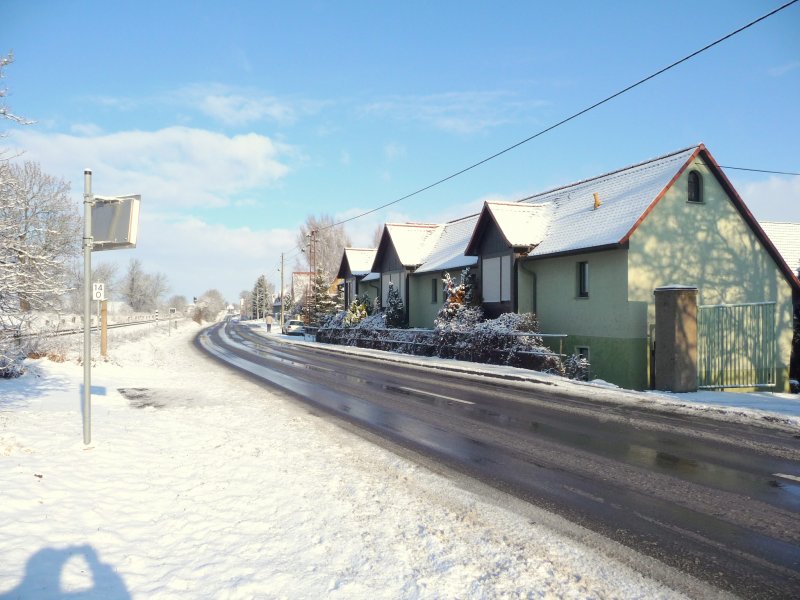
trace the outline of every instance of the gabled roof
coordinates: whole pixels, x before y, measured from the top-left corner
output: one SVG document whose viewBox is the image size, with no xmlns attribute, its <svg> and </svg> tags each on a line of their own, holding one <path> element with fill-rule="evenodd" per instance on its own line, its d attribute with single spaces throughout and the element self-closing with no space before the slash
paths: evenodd
<svg viewBox="0 0 800 600">
<path fill-rule="evenodd" d="M 532 252 L 530 256 L 541 256 L 622 244 L 626 242 L 638 225 L 703 146 L 692 146 L 664 156 L 526 198 L 520 201 L 528 205 L 551 205 L 550 226 L 548 234 Z M 598 209 L 593 206 L 595 193 L 601 203 Z"/>
<path fill-rule="evenodd" d="M 336 278 L 345 278 L 349 272 L 356 277 L 364 276 L 370 273 L 377 249 L 359 248 L 345 248 L 343 254 L 338 273 Z"/>
<path fill-rule="evenodd" d="M 800 223 L 780 222 L 759 222 L 762 228 L 780 253 L 789 267 L 796 274 L 800 273 Z"/>
<path fill-rule="evenodd" d="M 468 253 L 477 252 L 477 244 L 488 219 L 493 219 L 510 247 L 529 244 L 534 248 L 527 254 L 531 257 L 542 257 L 624 246 L 639 226 L 678 179 L 700 157 L 706 164 L 710 172 L 718 181 L 743 219 L 758 238 L 795 289 L 800 290 L 800 280 L 755 219 L 727 177 L 703 144 L 699 144 L 653 159 L 595 177 L 557 188 L 522 199 L 518 203 L 541 209 L 541 223 L 534 211 L 516 214 L 516 219 L 525 218 L 536 228 L 530 235 L 519 230 L 514 222 L 515 214 L 502 203 L 486 203 L 468 248 Z M 601 204 L 595 209 L 595 194 Z M 541 242 L 535 245 L 536 238 L 541 236 Z"/>
<path fill-rule="evenodd" d="M 441 232 L 442 226 L 436 224 L 410 223 L 397 224 L 387 223 L 384 227 L 379 245 L 370 271 L 378 272 L 380 264 L 389 244 L 391 243 L 404 267 L 414 269 L 422 264 L 433 247 Z"/>
<path fill-rule="evenodd" d="M 479 244 L 489 223 L 494 223 L 508 247 L 523 249 L 527 252 L 542 242 L 546 235 L 549 225 L 553 207 L 550 203 L 534 204 L 499 202 L 486 201 L 480 214 L 474 230 L 464 252 L 469 255 L 477 256 L 479 252 Z"/>
<path fill-rule="evenodd" d="M 431 250 L 425 261 L 415 272 L 420 273 L 432 272 L 474 266 L 479 258 L 475 256 L 466 256 L 465 251 L 476 224 L 479 215 L 475 214 L 444 224 L 434 246 Z"/>
</svg>

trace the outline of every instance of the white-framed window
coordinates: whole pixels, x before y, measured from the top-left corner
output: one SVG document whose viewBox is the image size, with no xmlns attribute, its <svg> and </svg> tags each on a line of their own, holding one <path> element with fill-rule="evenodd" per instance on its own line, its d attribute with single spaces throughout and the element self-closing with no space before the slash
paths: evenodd
<svg viewBox="0 0 800 600">
<path fill-rule="evenodd" d="M 482 289 L 483 301 L 489 303 L 511 301 L 511 255 L 501 257 L 485 258 L 482 262 Z"/>
</svg>

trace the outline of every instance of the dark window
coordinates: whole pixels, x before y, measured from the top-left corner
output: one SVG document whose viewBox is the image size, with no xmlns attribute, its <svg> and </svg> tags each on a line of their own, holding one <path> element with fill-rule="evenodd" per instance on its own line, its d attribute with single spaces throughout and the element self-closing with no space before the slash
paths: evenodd
<svg viewBox="0 0 800 600">
<path fill-rule="evenodd" d="M 579 346 L 575 348 L 575 354 L 580 357 L 588 361 L 590 360 L 590 351 L 589 347 Z"/>
<path fill-rule="evenodd" d="M 437 278 L 433 278 L 431 281 L 431 300 L 433 304 L 438 303 L 438 289 L 439 283 Z"/>
<path fill-rule="evenodd" d="M 589 298 L 589 269 L 588 262 L 579 262 L 577 265 L 577 279 L 578 297 L 583 298 Z"/>
<path fill-rule="evenodd" d="M 700 203 L 703 202 L 702 191 L 702 177 L 698 171 L 693 170 L 688 173 L 688 202 Z"/>
</svg>

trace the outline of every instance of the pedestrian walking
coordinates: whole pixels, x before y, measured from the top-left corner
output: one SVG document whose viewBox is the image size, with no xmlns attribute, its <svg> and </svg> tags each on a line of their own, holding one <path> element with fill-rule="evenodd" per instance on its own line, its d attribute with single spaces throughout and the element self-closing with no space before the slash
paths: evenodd
<svg viewBox="0 0 800 600">
<path fill-rule="evenodd" d="M 266 318 L 267 330 L 268 333 L 271 333 L 271 330 L 274 320 L 273 316 L 269 313 Z"/>
</svg>

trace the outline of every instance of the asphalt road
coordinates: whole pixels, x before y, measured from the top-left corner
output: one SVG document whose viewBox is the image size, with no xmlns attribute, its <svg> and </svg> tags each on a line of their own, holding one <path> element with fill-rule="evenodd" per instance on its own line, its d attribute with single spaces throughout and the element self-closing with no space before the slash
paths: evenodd
<svg viewBox="0 0 800 600">
<path fill-rule="evenodd" d="M 199 346 L 270 384 L 281 387 L 310 404 L 506 492 L 550 511 L 724 590 L 748 598 L 800 598 L 800 482 L 783 476 L 800 476 L 800 431 L 796 434 L 622 405 L 603 404 L 563 392 L 556 386 L 527 386 L 499 379 L 446 372 L 351 355 L 326 348 L 289 344 L 253 333 L 246 324 L 230 323 L 213 327 L 197 338 Z"/>
</svg>

